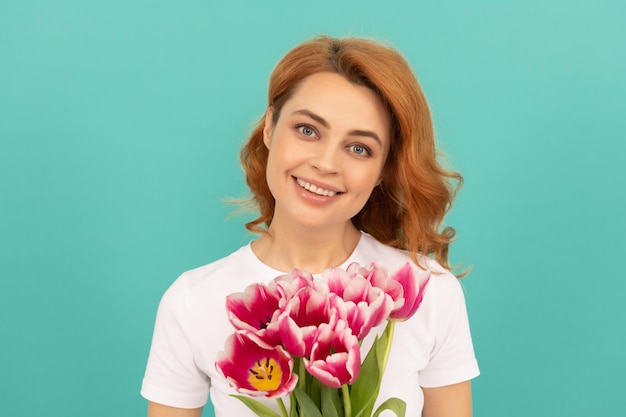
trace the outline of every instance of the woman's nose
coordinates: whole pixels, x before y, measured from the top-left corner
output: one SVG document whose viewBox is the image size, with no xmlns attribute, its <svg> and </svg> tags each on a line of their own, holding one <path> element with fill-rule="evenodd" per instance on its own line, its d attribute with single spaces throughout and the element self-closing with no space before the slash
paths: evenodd
<svg viewBox="0 0 626 417">
<path fill-rule="evenodd" d="M 312 167 L 319 172 L 323 174 L 333 174 L 338 173 L 340 169 L 339 164 L 339 158 L 338 151 L 332 146 L 328 146 L 320 144 L 320 145 L 316 153 L 312 157 L 310 162 Z"/>
</svg>

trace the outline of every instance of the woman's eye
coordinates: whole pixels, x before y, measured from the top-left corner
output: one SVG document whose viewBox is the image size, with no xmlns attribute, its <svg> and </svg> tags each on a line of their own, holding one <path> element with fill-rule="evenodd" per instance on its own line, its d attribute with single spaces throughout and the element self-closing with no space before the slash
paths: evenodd
<svg viewBox="0 0 626 417">
<path fill-rule="evenodd" d="M 301 134 L 308 137 L 311 137 L 315 135 L 315 133 L 314 129 L 310 127 L 305 125 L 306 126 L 299 126 L 298 128 Z"/>
<path fill-rule="evenodd" d="M 361 156 L 369 156 L 370 154 L 369 150 L 364 146 L 360 145 L 352 145 L 351 144 L 350 149 L 354 154 Z"/>
</svg>

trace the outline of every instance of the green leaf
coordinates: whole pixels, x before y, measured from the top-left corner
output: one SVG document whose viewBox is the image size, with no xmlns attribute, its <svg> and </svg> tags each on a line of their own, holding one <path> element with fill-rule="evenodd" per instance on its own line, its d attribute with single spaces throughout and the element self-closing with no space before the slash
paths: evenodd
<svg viewBox="0 0 626 417">
<path fill-rule="evenodd" d="M 379 374 L 376 389 L 373 395 L 374 400 L 369 403 L 362 414 L 364 417 L 368 417 L 372 416 L 372 412 L 374 407 L 375 401 L 378 397 L 384 371 L 386 366 L 385 361 L 385 355 L 392 337 L 393 325 L 389 320 L 380 338 L 376 338 L 370 350 L 376 350 Z"/>
<path fill-rule="evenodd" d="M 377 355 L 377 350 L 376 346 L 379 340 L 377 336 L 373 345 L 363 362 L 360 374 L 356 381 L 351 388 L 351 396 L 352 412 L 354 417 L 360 417 L 363 413 L 367 406 L 374 402 L 376 398 L 375 395 L 377 393 L 380 382 L 379 361 Z"/>
<path fill-rule="evenodd" d="M 295 395 L 298 404 L 302 413 L 306 417 L 323 417 L 320 411 L 312 400 L 307 393 L 306 393 L 297 386 L 293 392 Z"/>
<path fill-rule="evenodd" d="M 339 395 L 339 391 L 337 389 L 322 385 L 321 390 L 321 407 L 322 413 L 324 417 L 344 417 L 343 403 Z"/>
<path fill-rule="evenodd" d="M 281 417 L 279 414 L 267 406 L 249 397 L 240 395 L 232 395 L 230 396 L 237 398 L 256 414 L 257 416 L 262 417 Z"/>
<path fill-rule="evenodd" d="M 386 410 L 390 410 L 395 413 L 397 417 L 405 417 L 406 409 L 406 402 L 398 398 L 390 398 L 381 404 L 373 415 L 373 417 L 377 417 L 382 411 Z"/>
</svg>

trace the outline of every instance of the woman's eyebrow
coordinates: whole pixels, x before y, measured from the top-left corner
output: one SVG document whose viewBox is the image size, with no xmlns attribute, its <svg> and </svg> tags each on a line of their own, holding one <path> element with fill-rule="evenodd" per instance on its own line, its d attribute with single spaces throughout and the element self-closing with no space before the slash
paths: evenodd
<svg viewBox="0 0 626 417">
<path fill-rule="evenodd" d="M 294 114 L 299 114 L 307 116 L 314 120 L 323 126 L 323 127 L 328 128 L 329 126 L 328 122 L 325 119 L 311 111 L 307 109 L 300 109 L 302 110 L 298 110 L 294 111 Z"/>
<path fill-rule="evenodd" d="M 380 138 L 376 133 L 372 131 L 362 130 L 353 130 L 348 133 L 352 136 L 358 136 L 369 137 L 373 139 L 382 147 L 383 147 L 382 142 Z"/>
<path fill-rule="evenodd" d="M 329 123 L 322 117 L 311 111 L 307 109 L 301 109 L 293 112 L 293 114 L 300 114 L 309 117 L 314 120 L 320 124 L 325 128 L 329 128 Z M 351 130 L 348 135 L 354 136 L 358 136 L 369 137 L 375 140 L 382 148 L 382 141 L 379 136 L 375 132 L 367 130 L 355 130 Z"/>
</svg>

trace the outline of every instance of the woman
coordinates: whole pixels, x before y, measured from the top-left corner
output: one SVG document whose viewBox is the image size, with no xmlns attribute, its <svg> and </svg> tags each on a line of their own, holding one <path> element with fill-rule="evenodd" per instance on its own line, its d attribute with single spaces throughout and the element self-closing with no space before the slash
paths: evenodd
<svg viewBox="0 0 626 417">
<path fill-rule="evenodd" d="M 420 309 L 412 318 L 397 325 L 390 357 L 379 398 L 399 397 L 407 402 L 407 416 L 471 416 L 471 379 L 479 373 L 472 346 L 463 295 L 457 279 L 449 272 L 448 247 L 455 231 L 440 226 L 455 194 L 449 180 L 462 181 L 458 174 L 443 170 L 437 162 L 431 119 L 426 100 L 407 62 L 393 49 L 364 39 L 319 37 L 294 47 L 277 65 L 270 80 L 267 112 L 240 153 L 248 184 L 261 216 L 246 225 L 260 237 L 227 257 L 182 275 L 163 296 L 158 312 L 151 352 L 141 393 L 149 400 L 149 416 L 199 416 L 209 394 L 218 417 L 253 415 L 238 400 L 228 396 L 234 392 L 215 368 L 215 359 L 231 330 L 224 307 L 224 298 L 254 282 L 267 281 L 296 268 L 314 273 L 355 262 L 365 265 L 375 262 L 398 264 L 410 259 L 433 273 Z"/>
</svg>

